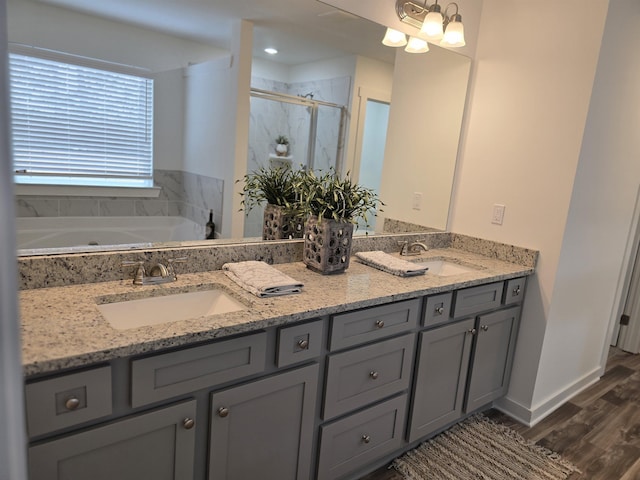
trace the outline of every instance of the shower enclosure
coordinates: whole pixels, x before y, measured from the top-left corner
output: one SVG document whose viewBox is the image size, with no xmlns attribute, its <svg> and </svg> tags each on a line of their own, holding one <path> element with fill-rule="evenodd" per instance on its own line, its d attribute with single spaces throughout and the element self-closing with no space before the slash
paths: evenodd
<svg viewBox="0 0 640 480">
<path fill-rule="evenodd" d="M 302 95 L 294 95 L 259 89 L 251 88 L 249 147 L 247 163 L 247 173 L 253 172 L 262 167 L 281 167 L 304 168 L 316 171 L 325 171 L 332 167 L 341 172 L 343 157 L 346 115 L 346 106 L 313 99 L 313 92 Z M 244 237 L 261 237 L 263 209 L 254 209 L 245 214 Z M 275 139 L 282 135 L 289 139 L 289 150 L 286 156 L 277 156 L 275 149 Z"/>
</svg>

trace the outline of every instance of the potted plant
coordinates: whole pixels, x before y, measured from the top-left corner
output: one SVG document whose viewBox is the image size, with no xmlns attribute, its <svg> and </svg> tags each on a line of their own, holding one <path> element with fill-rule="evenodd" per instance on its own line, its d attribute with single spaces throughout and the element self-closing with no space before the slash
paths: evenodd
<svg viewBox="0 0 640 480">
<path fill-rule="evenodd" d="M 281 136 L 276 137 L 276 145 L 275 150 L 277 155 L 280 156 L 287 156 L 289 149 L 289 141 L 287 137 L 283 135 L 279 135 Z"/>
<path fill-rule="evenodd" d="M 299 208 L 299 195 L 298 190 L 300 183 L 301 170 L 295 171 L 287 167 L 268 168 L 260 167 L 259 169 L 244 176 L 244 185 L 241 193 L 243 197 L 241 204 L 246 212 L 265 203 L 263 226 L 263 240 L 273 240 L 295 238 L 303 238 L 303 217 Z"/>
<path fill-rule="evenodd" d="M 348 174 L 343 178 L 331 168 L 327 173 L 316 175 L 313 171 L 305 172 L 300 176 L 300 208 L 307 217 L 305 227 L 303 261 L 310 269 L 325 274 L 337 273 L 346 270 L 349 264 L 354 225 L 361 219 L 367 224 L 368 215 L 375 214 L 376 208 L 383 204 L 373 190 L 357 184 L 350 179 Z"/>
</svg>

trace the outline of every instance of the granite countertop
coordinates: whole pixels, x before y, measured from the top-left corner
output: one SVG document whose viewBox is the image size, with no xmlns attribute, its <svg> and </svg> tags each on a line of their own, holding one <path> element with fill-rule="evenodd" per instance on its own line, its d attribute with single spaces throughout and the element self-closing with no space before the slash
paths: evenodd
<svg viewBox="0 0 640 480">
<path fill-rule="evenodd" d="M 411 260 L 441 258 L 482 268 L 466 273 L 449 276 L 424 275 L 404 278 L 391 275 L 362 264 L 352 257 L 348 270 L 342 274 L 325 276 L 312 272 L 301 262 L 278 264 L 273 267 L 305 284 L 303 293 L 262 299 L 242 290 L 220 270 L 180 275 L 176 282 L 154 286 L 133 286 L 130 280 L 115 281 L 20 291 L 22 333 L 23 371 L 26 376 L 48 373 L 72 367 L 79 367 L 116 358 L 150 352 L 331 314 L 496 281 L 532 274 L 535 268 L 507 262 L 452 248 L 430 250 L 417 257 L 402 257 Z M 126 330 L 114 330 L 96 308 L 97 299 L 106 295 L 119 295 L 123 300 L 148 296 L 167 291 L 190 291 L 211 284 L 221 287 L 247 306 L 246 310 Z"/>
</svg>

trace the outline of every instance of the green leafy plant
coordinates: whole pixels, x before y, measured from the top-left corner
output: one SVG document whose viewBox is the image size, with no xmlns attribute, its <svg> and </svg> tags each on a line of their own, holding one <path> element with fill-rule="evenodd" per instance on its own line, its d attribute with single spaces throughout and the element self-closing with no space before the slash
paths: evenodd
<svg viewBox="0 0 640 480">
<path fill-rule="evenodd" d="M 281 135 L 277 137 L 276 138 L 275 140 L 276 144 L 286 145 L 289 145 L 289 141 L 287 137 L 283 135 Z"/>
<path fill-rule="evenodd" d="M 355 223 L 360 219 L 367 223 L 368 214 L 375 214 L 376 209 L 384 204 L 373 190 L 357 184 L 350 179 L 349 173 L 343 178 L 332 168 L 328 172 L 316 174 L 312 171 L 305 171 L 300 175 L 299 184 L 301 209 L 307 215 L 316 215 L 319 220 L 326 219 Z"/>
<path fill-rule="evenodd" d="M 299 191 L 300 179 L 302 174 L 302 170 L 293 170 L 287 167 L 269 168 L 262 167 L 257 170 L 245 175 L 242 180 L 236 182 L 244 181 L 243 189 L 240 194 L 243 198 L 241 204 L 247 212 L 258 206 L 262 205 L 264 202 L 283 207 L 290 213 L 296 213 L 299 209 Z"/>
</svg>

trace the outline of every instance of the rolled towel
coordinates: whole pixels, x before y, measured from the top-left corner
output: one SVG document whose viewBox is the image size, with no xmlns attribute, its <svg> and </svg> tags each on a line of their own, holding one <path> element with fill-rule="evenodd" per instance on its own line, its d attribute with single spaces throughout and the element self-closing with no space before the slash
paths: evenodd
<svg viewBox="0 0 640 480">
<path fill-rule="evenodd" d="M 224 264 L 222 268 L 226 275 L 232 280 L 246 290 L 259 297 L 267 297 L 284 295 L 302 292 L 303 284 L 283 273 L 264 262 L 258 261 L 242 261 L 244 262 L 228 263 Z"/>
<path fill-rule="evenodd" d="M 424 274 L 428 269 L 429 267 L 419 266 L 414 263 L 394 257 L 382 251 L 370 251 L 368 252 L 359 252 L 355 254 L 356 258 L 363 263 L 391 274 L 404 277 L 420 275 Z"/>
</svg>

